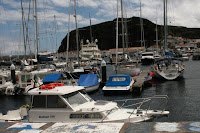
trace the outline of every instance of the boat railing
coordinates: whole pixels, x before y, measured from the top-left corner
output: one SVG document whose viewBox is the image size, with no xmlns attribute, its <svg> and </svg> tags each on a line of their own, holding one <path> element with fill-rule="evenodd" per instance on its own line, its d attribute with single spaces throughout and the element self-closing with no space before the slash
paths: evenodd
<svg viewBox="0 0 200 133">
<path fill-rule="evenodd" d="M 120 106 L 118 106 L 118 108 L 114 108 L 106 110 L 96 110 L 95 108 L 85 109 L 84 108 L 84 113 L 80 119 L 79 119 L 77 123 L 81 121 L 81 119 L 85 118 L 86 115 L 96 113 L 100 113 L 105 114 L 104 112 L 106 112 L 106 114 L 102 119 L 101 122 L 103 122 L 108 116 L 110 114 L 115 110 L 119 108 L 127 108 L 135 106 L 138 106 L 131 112 L 130 113 L 130 114 L 128 118 L 130 119 L 131 116 L 136 113 L 136 114 L 140 114 L 141 112 L 141 108 L 143 104 L 147 103 L 146 114 L 146 116 L 149 109 L 150 111 L 152 104 L 152 100 L 155 99 L 164 99 L 165 101 L 165 105 L 164 103 L 162 107 L 160 108 L 162 108 L 162 112 L 164 111 L 168 103 L 168 96 L 166 95 L 154 95 L 156 96 L 145 98 L 137 98 L 133 99 L 117 100 L 113 101 L 116 102 L 122 102 L 124 103 Z M 139 100 L 141 101 L 139 102 L 127 105 L 125 104 L 128 102 L 132 101 L 136 101 Z M 82 109 L 81 112 L 83 111 Z"/>
<path fill-rule="evenodd" d="M 106 112 L 108 112 L 105 117 L 100 121 L 103 122 L 112 111 L 116 109 L 117 108 L 113 108 L 109 110 L 106 110 Z M 105 111 L 105 110 L 104 109 L 104 111 Z M 102 112 L 103 112 L 103 111 L 102 110 Z"/>
<path fill-rule="evenodd" d="M 133 99 L 117 100 L 114 101 L 118 102 L 123 102 L 123 104 L 118 108 L 127 108 L 131 107 L 136 106 L 136 113 L 140 113 L 140 112 L 142 105 L 144 105 L 146 102 L 148 105 L 148 106 L 146 110 L 146 115 L 147 113 L 147 111 L 150 110 L 151 106 L 152 108 L 152 100 L 155 99 L 163 99 L 165 100 L 165 104 L 162 105 L 164 106 L 160 108 L 162 108 L 162 112 L 164 111 L 168 103 L 168 96 L 166 95 L 154 95 L 156 96 L 145 98 L 139 98 Z M 138 100 L 142 100 L 139 102 L 127 105 L 125 104 L 131 101 L 136 101 Z M 135 111 L 134 109 L 130 114 L 129 119 L 133 113 L 134 115 L 134 111 Z"/>
</svg>

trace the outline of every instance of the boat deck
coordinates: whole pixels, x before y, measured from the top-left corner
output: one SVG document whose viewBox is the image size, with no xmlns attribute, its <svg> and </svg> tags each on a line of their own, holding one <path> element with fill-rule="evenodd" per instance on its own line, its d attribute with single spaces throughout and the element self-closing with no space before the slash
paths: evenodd
<svg viewBox="0 0 200 133">
<path fill-rule="evenodd" d="M 200 132 L 200 127 L 199 129 L 200 122 L 152 122 L 132 123 L 90 123 L 86 124 L 76 123 L 16 123 L 12 122 L 12 123 L 7 122 L 4 122 L 0 123 L 0 132 L 5 133 L 9 132 L 10 133 L 19 133 L 17 132 L 24 133 L 47 133 L 64 132 L 62 133 L 82 132 L 93 133 L 91 132 L 100 133 L 153 133 L 170 132 L 177 133 Z"/>
</svg>

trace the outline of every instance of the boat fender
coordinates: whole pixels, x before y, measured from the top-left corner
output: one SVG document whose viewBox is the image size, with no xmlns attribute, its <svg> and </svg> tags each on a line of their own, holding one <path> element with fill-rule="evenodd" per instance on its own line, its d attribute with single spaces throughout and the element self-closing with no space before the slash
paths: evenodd
<svg viewBox="0 0 200 133">
<path fill-rule="evenodd" d="M 150 76 L 153 77 L 154 75 L 154 73 L 152 72 L 150 72 Z"/>
</svg>

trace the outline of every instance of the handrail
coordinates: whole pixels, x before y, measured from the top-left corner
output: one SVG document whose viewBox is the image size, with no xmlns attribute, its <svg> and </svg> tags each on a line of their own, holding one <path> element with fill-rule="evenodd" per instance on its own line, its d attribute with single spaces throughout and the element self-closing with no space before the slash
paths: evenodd
<svg viewBox="0 0 200 133">
<path fill-rule="evenodd" d="M 168 103 L 169 98 L 168 97 L 167 95 L 154 95 L 156 96 L 145 98 L 141 98 L 131 99 L 119 100 L 115 100 L 116 102 L 119 101 L 124 101 L 123 104 L 118 108 L 128 107 L 132 106 L 139 105 L 137 108 L 136 112 L 140 109 L 143 104 L 149 102 L 148 109 L 147 107 L 146 113 L 147 115 L 147 111 L 151 109 L 150 108 L 152 104 L 152 99 L 165 99 L 166 100 L 164 105 L 163 103 L 162 111 L 162 113 L 165 109 Z M 136 101 L 137 100 L 143 100 L 143 101 L 135 103 L 136 104 L 132 104 L 125 106 L 125 104 L 129 101 Z M 133 109 L 133 111 L 129 117 L 130 118 L 134 111 Z"/>
<path fill-rule="evenodd" d="M 145 103 L 148 103 L 148 108 L 146 110 L 146 114 L 144 115 L 148 115 L 147 113 L 148 109 L 149 111 L 152 104 L 152 99 L 163 99 L 167 100 L 165 102 L 165 104 L 163 104 L 162 111 L 162 113 L 165 109 L 168 103 L 168 101 L 169 99 L 167 95 L 154 95 L 156 96 L 145 98 L 140 98 L 132 99 L 116 100 L 113 101 L 124 101 L 122 105 L 117 107 L 119 108 L 117 109 L 120 109 L 124 107 L 129 107 L 139 105 L 136 109 L 133 109 L 133 110 L 130 114 L 128 118 L 130 121 L 130 117 L 134 114 L 134 111 L 136 111 L 136 113 L 140 110 L 141 106 Z M 116 109 L 116 107 L 111 109 L 106 110 L 98 111 L 100 110 L 95 110 L 92 108 L 91 107 L 91 112 L 88 110 L 87 114 L 83 114 L 83 115 L 78 121 L 78 122 L 82 119 L 83 119 L 85 115 L 92 113 L 98 113 L 107 112 L 105 116 L 101 116 L 104 118 L 100 121 L 102 122 L 106 119 L 111 112 Z M 135 101 L 137 100 L 141 100 L 143 101 L 132 104 L 128 105 L 125 106 L 125 104 L 129 101 Z"/>
</svg>

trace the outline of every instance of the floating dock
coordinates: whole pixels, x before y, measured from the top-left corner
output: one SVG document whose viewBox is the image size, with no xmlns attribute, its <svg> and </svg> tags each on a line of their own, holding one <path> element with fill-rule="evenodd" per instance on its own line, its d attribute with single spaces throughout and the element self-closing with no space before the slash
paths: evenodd
<svg viewBox="0 0 200 133">
<path fill-rule="evenodd" d="M 7 122 L 3 122 L 1 123 L 0 124 L 0 132 L 3 133 L 55 133 L 105 133 L 168 133 L 166 132 L 175 133 L 187 133 L 200 132 L 200 122 L 152 122 L 132 123 L 90 123 L 86 124 L 76 123 L 16 123 L 12 122 L 12 123 Z"/>
<path fill-rule="evenodd" d="M 151 82 L 152 77 L 150 77 L 150 70 L 144 70 L 137 76 L 131 78 L 133 79 L 137 82 L 134 83 L 133 91 L 135 92 L 139 92 L 140 93 L 144 87 L 152 86 L 151 85 L 150 80 Z"/>
</svg>

